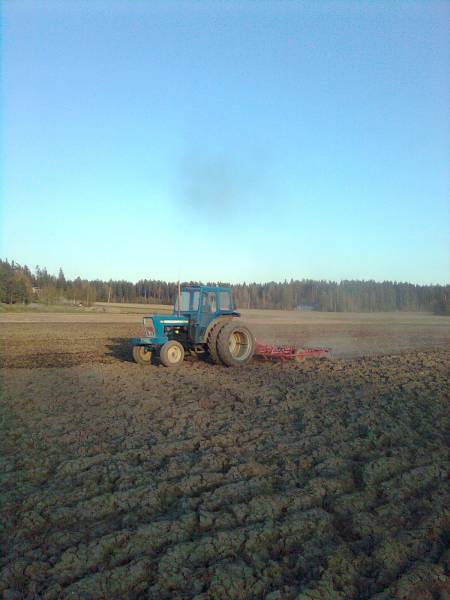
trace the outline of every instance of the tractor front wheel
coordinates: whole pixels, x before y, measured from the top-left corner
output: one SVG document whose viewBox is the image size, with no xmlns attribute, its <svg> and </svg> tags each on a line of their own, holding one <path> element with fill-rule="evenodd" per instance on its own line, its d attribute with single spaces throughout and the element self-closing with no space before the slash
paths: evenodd
<svg viewBox="0 0 450 600">
<path fill-rule="evenodd" d="M 160 359 L 162 364 L 167 367 L 174 367 L 179 365 L 183 362 L 184 358 L 184 349 L 182 345 L 178 342 L 173 340 L 167 342 L 161 347 L 160 354 Z"/>
<path fill-rule="evenodd" d="M 151 350 L 150 350 L 145 346 L 133 346 L 132 352 L 133 360 L 137 363 L 141 365 L 147 365 L 151 364 L 152 354 Z"/>
<path fill-rule="evenodd" d="M 249 328 L 239 321 L 234 320 L 222 327 L 218 335 L 217 344 L 218 354 L 222 362 L 227 366 L 240 366 L 249 362 L 254 354 L 255 346 L 255 340 L 253 335 Z"/>
</svg>

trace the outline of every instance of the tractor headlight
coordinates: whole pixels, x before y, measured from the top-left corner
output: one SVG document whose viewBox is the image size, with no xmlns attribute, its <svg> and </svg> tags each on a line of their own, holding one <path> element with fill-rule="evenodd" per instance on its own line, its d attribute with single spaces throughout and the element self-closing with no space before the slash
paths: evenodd
<svg viewBox="0 0 450 600">
<path fill-rule="evenodd" d="M 150 337 L 153 337 L 155 332 L 152 318 L 148 317 L 143 318 L 143 323 L 146 334 Z"/>
</svg>

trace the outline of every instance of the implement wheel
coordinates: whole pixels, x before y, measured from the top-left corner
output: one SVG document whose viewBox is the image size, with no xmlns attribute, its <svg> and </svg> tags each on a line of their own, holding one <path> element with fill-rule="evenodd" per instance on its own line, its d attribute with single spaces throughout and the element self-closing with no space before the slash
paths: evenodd
<svg viewBox="0 0 450 600">
<path fill-rule="evenodd" d="M 151 350 L 150 350 L 145 346 L 133 346 L 132 352 L 133 360 L 137 363 L 141 365 L 147 365 L 151 364 L 152 354 Z"/>
<path fill-rule="evenodd" d="M 222 328 L 227 324 L 228 320 L 223 320 L 213 325 L 208 335 L 207 342 L 208 350 L 211 357 L 214 363 L 219 364 L 224 364 L 220 358 L 218 353 L 217 346 L 217 342 L 218 336 Z"/>
<path fill-rule="evenodd" d="M 255 340 L 253 335 L 249 328 L 241 322 L 236 320 L 233 320 L 221 329 L 218 335 L 217 344 L 217 348 L 218 354 L 222 362 L 227 366 L 240 366 L 248 363 L 252 358 L 255 348 Z"/>
<path fill-rule="evenodd" d="M 167 367 L 174 367 L 179 365 L 183 362 L 184 358 L 184 349 L 182 345 L 178 342 L 173 340 L 167 342 L 161 347 L 160 354 L 160 359 L 162 364 Z"/>
</svg>

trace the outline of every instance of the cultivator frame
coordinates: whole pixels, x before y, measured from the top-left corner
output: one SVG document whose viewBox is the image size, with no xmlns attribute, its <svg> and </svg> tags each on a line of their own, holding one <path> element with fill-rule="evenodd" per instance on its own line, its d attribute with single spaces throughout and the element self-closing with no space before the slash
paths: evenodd
<svg viewBox="0 0 450 600">
<path fill-rule="evenodd" d="M 257 341 L 255 348 L 255 356 L 263 360 L 291 360 L 302 361 L 310 357 L 323 357 L 328 354 L 331 350 L 330 348 L 305 348 L 299 349 L 294 346 L 284 345 L 268 345 Z"/>
</svg>

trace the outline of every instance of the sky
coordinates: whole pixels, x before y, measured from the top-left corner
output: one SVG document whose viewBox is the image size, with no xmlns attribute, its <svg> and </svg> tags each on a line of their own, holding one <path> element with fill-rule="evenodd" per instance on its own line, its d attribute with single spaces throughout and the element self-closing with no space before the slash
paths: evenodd
<svg viewBox="0 0 450 600">
<path fill-rule="evenodd" d="M 0 257 L 56 273 L 61 266 L 67 277 L 223 281 L 233 282 L 296 279 L 366 279 L 442 283 L 450 281 L 449 127 L 450 123 L 449 36 L 450 2 L 339 1 L 306 2 L 82 1 L 3 0 L 1 18 L 1 226 Z"/>
</svg>

